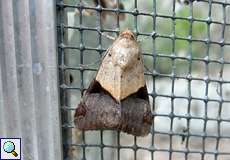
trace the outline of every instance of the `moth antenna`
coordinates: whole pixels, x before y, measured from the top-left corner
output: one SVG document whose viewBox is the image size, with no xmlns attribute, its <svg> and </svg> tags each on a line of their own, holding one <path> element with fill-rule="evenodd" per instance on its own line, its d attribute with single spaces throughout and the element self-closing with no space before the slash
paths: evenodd
<svg viewBox="0 0 230 160">
<path fill-rule="evenodd" d="M 96 61 L 92 63 L 86 64 L 79 64 L 79 67 L 83 69 L 87 67 L 95 65 L 99 63 L 103 60 L 107 53 L 110 49 L 110 46 L 107 50 L 107 52 L 106 52 L 103 54 L 102 54 L 101 58 Z"/>
<path fill-rule="evenodd" d="M 92 66 L 98 64 L 101 60 L 101 58 L 92 63 L 84 64 L 79 64 L 79 67 L 84 69 L 86 67 Z"/>
<path fill-rule="evenodd" d="M 116 38 L 105 33 L 100 31 L 98 31 L 101 35 L 109 39 L 114 41 Z"/>
</svg>

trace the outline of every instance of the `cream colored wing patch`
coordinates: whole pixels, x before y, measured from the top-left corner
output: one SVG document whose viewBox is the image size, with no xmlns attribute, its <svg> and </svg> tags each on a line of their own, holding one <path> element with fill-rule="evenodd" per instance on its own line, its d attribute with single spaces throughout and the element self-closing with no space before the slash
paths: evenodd
<svg viewBox="0 0 230 160">
<path fill-rule="evenodd" d="M 122 32 L 109 49 L 102 62 L 97 74 L 96 79 L 105 90 L 107 91 L 119 102 L 127 97 L 132 94 L 138 91 L 140 88 L 145 86 L 143 59 L 142 59 L 139 46 L 132 32 L 127 30 Z"/>
</svg>

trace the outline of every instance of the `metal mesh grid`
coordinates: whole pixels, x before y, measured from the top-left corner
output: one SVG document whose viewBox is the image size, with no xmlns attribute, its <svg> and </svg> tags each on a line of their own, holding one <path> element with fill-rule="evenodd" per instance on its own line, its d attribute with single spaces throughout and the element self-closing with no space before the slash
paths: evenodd
<svg viewBox="0 0 230 160">
<path fill-rule="evenodd" d="M 228 39 L 230 26 L 229 14 L 230 2 L 226 0 L 219 1 L 203 0 L 192 2 L 182 6 L 187 8 L 188 12 L 187 16 L 178 16 L 176 10 L 176 5 L 179 1 L 171 0 L 171 12 L 164 14 L 156 8 L 159 5 L 165 5 L 163 1 L 152 0 L 152 8 L 148 11 L 141 11 L 138 6 L 138 0 L 133 0 L 133 8 L 130 10 L 115 8 L 103 8 L 99 6 L 86 5 L 86 3 L 82 1 L 72 3 L 72 1 L 58 0 L 57 5 L 58 47 L 60 79 L 60 93 L 61 105 L 64 154 L 64 159 L 116 159 L 120 160 L 129 159 L 147 159 L 152 160 L 157 159 L 168 160 L 181 159 L 190 160 L 194 159 L 219 160 L 230 160 L 230 86 L 230 79 L 228 71 L 230 66 L 230 55 L 228 55 L 230 50 L 230 40 Z M 80 99 L 81 91 L 86 88 L 89 81 L 86 77 L 96 72 L 98 65 L 92 67 L 87 64 L 96 62 L 95 58 L 83 57 L 89 52 L 98 56 L 98 60 L 102 56 L 108 45 L 104 47 L 104 37 L 101 33 L 114 34 L 118 35 L 122 29 L 118 15 L 113 20 L 113 27 L 109 28 L 103 26 L 102 11 L 105 11 L 117 14 L 124 13 L 132 18 L 133 25 L 127 25 L 137 36 L 145 40 L 151 41 L 152 47 L 142 52 L 147 62 L 146 67 L 147 69 L 145 73 L 154 117 L 154 124 L 152 128 L 152 132 L 149 136 L 142 138 L 126 135 L 122 133 L 114 131 L 99 131 L 83 132 L 76 130 L 73 121 L 73 114 L 77 104 Z M 87 17 L 83 14 L 87 10 L 91 10 L 96 13 L 97 23 L 93 26 L 88 27 L 84 20 Z M 185 21 L 188 25 L 187 32 L 187 36 L 179 36 L 177 28 L 178 21 Z M 147 32 L 141 28 L 140 19 L 137 17 L 147 17 L 151 19 L 151 30 Z M 166 20 L 171 29 L 170 32 L 161 33 L 158 29 L 158 19 Z M 203 36 L 197 38 L 193 33 L 195 23 L 201 23 L 205 25 Z M 71 25 L 68 21 L 69 17 L 67 13 L 72 10 L 75 15 L 77 9 L 78 22 Z M 178 54 L 177 41 L 186 42 L 186 54 Z M 166 40 L 170 42 L 164 45 L 170 45 L 170 51 L 159 50 L 158 45 L 160 40 Z M 194 5 L 199 9 L 205 9 L 206 16 L 202 18 L 197 18 L 194 14 Z M 77 33 L 78 43 L 69 43 L 69 29 Z M 95 40 L 96 45 L 87 45 L 85 35 Z M 199 55 L 194 55 L 193 46 L 200 45 L 203 49 L 199 50 Z M 212 25 L 218 25 L 220 29 L 217 31 L 212 30 Z M 212 17 L 219 12 L 222 18 L 216 19 Z M 158 65 L 168 65 L 169 70 L 158 67 Z M 165 92 L 161 91 L 158 86 L 162 86 L 167 89 Z M 182 72 L 178 72 L 178 62 L 184 64 L 179 67 Z M 77 63 L 72 63 L 70 59 L 76 59 Z M 194 74 L 195 70 L 200 70 L 199 74 Z M 213 6 L 217 6 L 217 10 L 213 11 Z M 116 0 L 118 5 L 123 0 Z M 217 32 L 218 38 L 212 35 Z M 159 82 L 165 78 L 165 83 Z M 200 4 L 206 6 L 200 8 Z M 76 77 L 78 82 L 74 83 Z M 160 106 L 165 105 L 167 109 Z M 215 57 L 212 56 L 215 51 Z"/>
</svg>

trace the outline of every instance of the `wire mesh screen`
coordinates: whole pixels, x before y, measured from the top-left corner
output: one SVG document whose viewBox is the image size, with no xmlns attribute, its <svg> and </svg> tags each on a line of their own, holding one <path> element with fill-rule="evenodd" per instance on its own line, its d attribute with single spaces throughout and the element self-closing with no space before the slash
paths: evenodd
<svg viewBox="0 0 230 160">
<path fill-rule="evenodd" d="M 230 0 L 202 0 L 196 1 L 190 0 L 170 0 L 166 1 L 154 0 L 99 0 L 57 0 L 57 14 L 60 84 L 60 92 L 64 159 L 99 160 L 230 160 L 230 154 Z M 87 88 L 90 82 L 94 78 L 104 53 L 113 42 L 107 37 L 117 37 L 126 27 L 134 32 L 140 45 L 144 59 L 145 75 L 154 121 L 150 134 L 145 137 L 137 137 L 113 130 L 81 131 L 76 128 L 73 122 L 74 112 L 81 98 L 83 89 Z"/>
</svg>

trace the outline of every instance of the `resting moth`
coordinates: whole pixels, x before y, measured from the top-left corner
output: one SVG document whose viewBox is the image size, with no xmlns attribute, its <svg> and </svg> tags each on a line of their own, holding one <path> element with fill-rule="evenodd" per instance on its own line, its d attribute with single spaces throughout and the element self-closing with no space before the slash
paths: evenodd
<svg viewBox="0 0 230 160">
<path fill-rule="evenodd" d="M 76 110 L 74 120 L 76 127 L 83 130 L 108 129 L 115 129 L 138 136 L 144 136 L 149 134 L 152 123 L 152 116 L 149 101 L 144 75 L 144 68 L 140 48 L 133 33 L 129 30 L 124 30 L 119 36 L 112 45 L 106 52 L 104 59 L 103 59 L 95 78 L 91 83 L 88 89 L 84 93 L 81 101 Z"/>
</svg>

